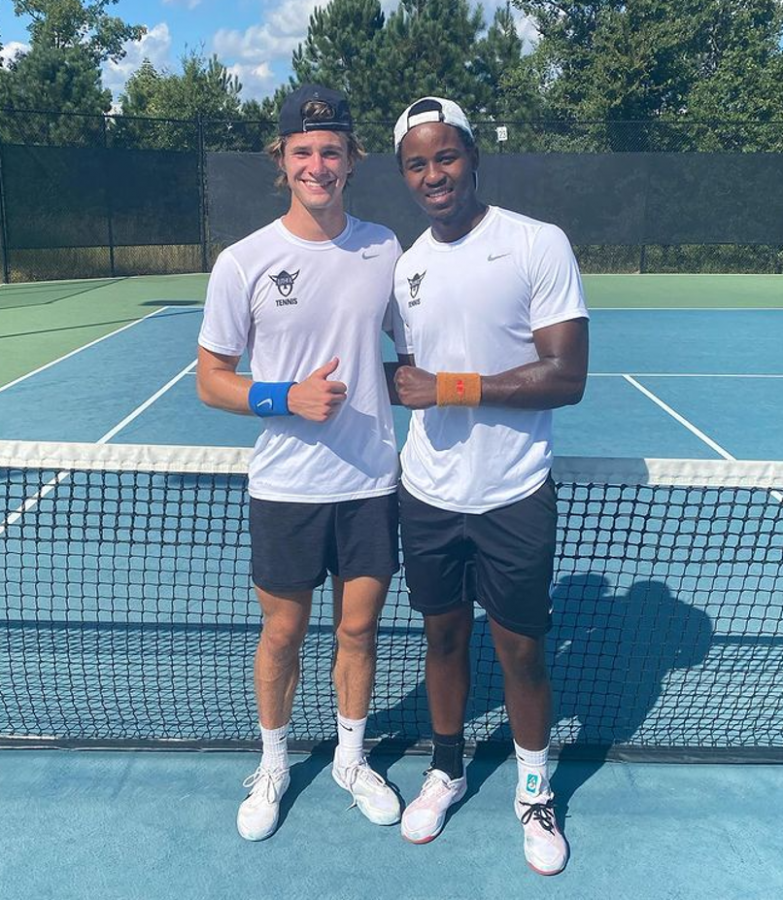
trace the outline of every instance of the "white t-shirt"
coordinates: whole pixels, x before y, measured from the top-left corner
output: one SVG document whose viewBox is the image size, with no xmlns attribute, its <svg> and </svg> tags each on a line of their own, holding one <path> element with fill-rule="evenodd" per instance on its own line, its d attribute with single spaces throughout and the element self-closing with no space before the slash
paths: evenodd
<svg viewBox="0 0 783 900">
<path fill-rule="evenodd" d="M 391 494 L 396 489 L 399 467 L 380 344 L 381 328 L 391 322 L 390 300 L 394 265 L 401 248 L 389 229 L 348 216 L 346 229 L 332 241 L 312 242 L 295 237 L 278 219 L 221 252 L 209 281 L 199 344 L 218 354 L 238 356 L 247 350 L 254 382 L 301 381 L 336 356 L 341 362 L 331 378 L 347 384 L 347 398 L 335 416 L 321 424 L 296 416 L 267 417 L 250 461 L 249 492 L 253 498 L 315 503 L 336 502 Z"/>
<path fill-rule="evenodd" d="M 481 221 L 466 237 L 452 243 L 437 242 L 428 229 L 398 261 L 395 274 L 395 294 L 399 316 L 394 328 L 397 353 L 414 355 L 417 366 L 431 372 L 476 372 L 488 376 L 538 360 L 532 331 L 567 320 L 587 316 L 579 271 L 567 237 L 558 227 L 492 206 Z M 402 452 L 403 484 L 410 493 L 430 505 L 458 512 L 479 513 L 511 504 L 535 492 L 545 480 L 552 464 L 552 411 L 481 405 L 477 407 L 436 407 L 413 411 L 407 438 Z"/>
</svg>

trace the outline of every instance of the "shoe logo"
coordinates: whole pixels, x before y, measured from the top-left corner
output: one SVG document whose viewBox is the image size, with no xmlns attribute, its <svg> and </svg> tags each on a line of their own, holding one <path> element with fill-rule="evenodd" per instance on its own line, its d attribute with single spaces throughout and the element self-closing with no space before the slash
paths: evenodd
<svg viewBox="0 0 783 900">
<path fill-rule="evenodd" d="M 269 398 L 260 401 L 256 404 L 256 408 L 260 410 L 268 409 L 272 409 L 273 405 L 273 401 Z"/>
<path fill-rule="evenodd" d="M 377 253 L 369 253 L 366 251 L 362 251 L 362 258 L 366 260 L 366 259 L 370 259 L 378 257 L 381 254 Z"/>
<path fill-rule="evenodd" d="M 525 789 L 528 794 L 535 795 L 539 793 L 540 777 L 536 774 L 528 774 L 526 780 Z"/>
<path fill-rule="evenodd" d="M 423 279 L 426 275 L 426 271 L 419 274 L 415 274 L 412 278 L 408 278 L 410 290 L 410 294 L 412 298 L 416 298 Z"/>
<path fill-rule="evenodd" d="M 496 254 L 490 253 L 487 258 L 488 261 L 491 262 L 511 255 L 510 252 L 500 254 Z"/>
</svg>

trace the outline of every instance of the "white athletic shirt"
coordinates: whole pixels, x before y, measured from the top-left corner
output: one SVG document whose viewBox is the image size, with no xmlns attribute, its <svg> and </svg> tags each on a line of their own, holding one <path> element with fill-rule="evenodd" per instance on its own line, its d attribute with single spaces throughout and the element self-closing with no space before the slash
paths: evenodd
<svg viewBox="0 0 783 900">
<path fill-rule="evenodd" d="M 432 372 L 475 372 L 488 376 L 538 360 L 532 331 L 563 321 L 588 316 L 577 264 L 565 234 L 555 226 L 491 206 L 483 219 L 468 235 L 452 243 L 438 243 L 428 229 L 399 260 L 395 271 L 395 294 L 400 320 L 395 316 L 395 342 L 398 353 L 415 355 L 416 366 Z M 552 412 L 483 405 L 476 407 L 436 407 L 414 411 L 401 457 L 404 485 L 411 494 L 431 505 L 458 512 L 479 513 L 511 504 L 533 493 L 544 483 L 552 464 Z"/>
<path fill-rule="evenodd" d="M 390 324 L 393 269 L 401 250 L 394 234 L 387 228 L 348 216 L 346 229 L 332 241 L 312 242 L 295 237 L 278 219 L 221 252 L 209 281 L 199 345 L 216 353 L 238 357 L 247 350 L 254 382 L 301 381 L 336 356 L 341 363 L 330 379 L 347 384 L 347 398 L 335 416 L 322 424 L 296 416 L 267 417 L 252 454 L 249 472 L 249 493 L 258 499 L 316 503 L 335 502 L 386 495 L 396 490 L 399 468 L 391 411 L 383 368 L 380 343 L 382 327 Z"/>
</svg>

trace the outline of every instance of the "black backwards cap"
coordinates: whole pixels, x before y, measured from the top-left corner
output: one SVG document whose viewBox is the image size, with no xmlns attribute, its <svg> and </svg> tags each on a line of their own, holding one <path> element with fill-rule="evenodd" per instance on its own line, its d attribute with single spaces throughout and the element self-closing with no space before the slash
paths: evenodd
<svg viewBox="0 0 783 900">
<path fill-rule="evenodd" d="M 279 135 L 284 136 L 296 133 L 303 133 L 319 130 L 339 132 L 351 132 L 353 127 L 353 121 L 347 99 L 341 92 L 315 84 L 306 84 L 301 86 L 286 98 L 281 108 L 279 119 Z M 325 102 L 331 108 L 331 115 L 324 119 L 315 119 L 306 117 L 303 111 L 305 104 L 315 100 Z"/>
</svg>

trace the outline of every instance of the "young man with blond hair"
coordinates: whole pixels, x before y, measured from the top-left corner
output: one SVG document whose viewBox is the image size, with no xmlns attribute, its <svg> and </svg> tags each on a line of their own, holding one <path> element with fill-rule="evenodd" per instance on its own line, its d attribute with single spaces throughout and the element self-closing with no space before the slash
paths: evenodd
<svg viewBox="0 0 783 900">
<path fill-rule="evenodd" d="M 338 743 L 332 772 L 336 783 L 351 794 L 355 805 L 375 824 L 399 822 L 400 804 L 395 792 L 369 766 L 363 752 L 363 739 L 374 678 L 377 622 L 392 574 L 397 570 L 397 453 L 379 340 L 388 312 L 394 265 L 401 249 L 393 233 L 384 227 L 357 220 L 344 212 L 343 192 L 363 149 L 354 135 L 349 106 L 344 95 L 319 85 L 303 85 L 286 99 L 281 108 L 278 137 L 268 148 L 292 197 L 287 214 L 225 250 L 217 260 L 210 279 L 199 345 L 198 392 L 205 403 L 231 412 L 262 417 L 265 423 L 250 460 L 249 481 L 253 579 L 264 620 L 253 671 L 264 754 L 256 771 L 245 783 L 251 791 L 238 810 L 237 827 L 244 839 L 263 840 L 277 828 L 280 800 L 290 783 L 287 736 L 299 671 L 299 654 L 309 622 L 314 589 L 332 575 L 336 648 L 333 673 L 338 709 Z M 247 351 L 252 379 L 241 377 L 236 368 Z"/>
</svg>

